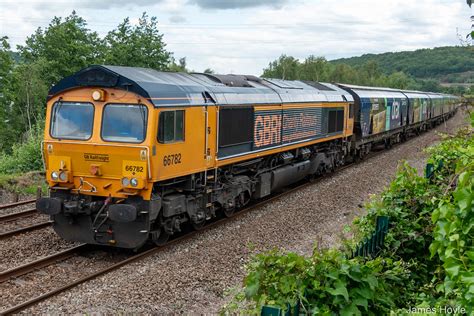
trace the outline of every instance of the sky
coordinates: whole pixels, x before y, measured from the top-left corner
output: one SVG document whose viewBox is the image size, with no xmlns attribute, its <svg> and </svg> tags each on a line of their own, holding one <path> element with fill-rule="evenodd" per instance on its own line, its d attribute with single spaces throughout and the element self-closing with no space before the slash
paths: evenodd
<svg viewBox="0 0 474 316">
<path fill-rule="evenodd" d="M 259 0 L 88 0 L 48 1 L 0 0 L 0 37 L 7 35 L 13 48 L 20 44 L 39 27 L 46 27 L 54 16 L 65 17 L 74 10 L 87 21 L 89 28 L 103 37 L 127 17 L 135 24 L 144 11 L 150 16 L 156 16 L 168 51 L 173 52 L 175 59 L 186 57 L 188 68 L 199 72 L 209 67 L 218 73 L 236 73 L 260 75 L 270 62 L 285 54 L 302 60 L 311 55 L 324 57 L 329 60 L 344 57 L 359 56 L 366 53 L 392 52 L 453 45 L 460 45 L 459 34 L 463 39 L 470 32 L 472 11 L 464 0 Z"/>
</svg>

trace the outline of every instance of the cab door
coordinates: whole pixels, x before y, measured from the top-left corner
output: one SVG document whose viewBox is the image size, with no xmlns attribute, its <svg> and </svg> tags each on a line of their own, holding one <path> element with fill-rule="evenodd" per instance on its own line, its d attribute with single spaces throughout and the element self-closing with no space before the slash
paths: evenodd
<svg viewBox="0 0 474 316">
<path fill-rule="evenodd" d="M 159 181 L 187 175 L 205 170 L 208 165 L 207 149 L 206 140 L 209 145 L 209 138 L 206 130 L 209 125 L 209 113 L 204 106 L 193 106 L 195 107 L 161 109 L 158 116 L 158 122 L 157 141 L 154 165 L 154 179 Z"/>
</svg>

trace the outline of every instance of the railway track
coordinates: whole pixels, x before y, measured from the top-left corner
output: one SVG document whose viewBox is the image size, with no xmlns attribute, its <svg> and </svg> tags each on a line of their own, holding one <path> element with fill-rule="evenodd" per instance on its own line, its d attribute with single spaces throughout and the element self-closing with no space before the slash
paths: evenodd
<svg viewBox="0 0 474 316">
<path fill-rule="evenodd" d="M 14 306 L 0 312 L 1 315 L 8 315 L 17 313 L 40 302 L 66 291 L 78 285 L 101 276 L 133 262 L 141 260 L 149 256 L 171 247 L 176 244 L 192 237 L 201 232 L 221 225 L 227 222 L 228 218 L 221 218 L 204 226 L 202 229 L 193 231 L 173 239 L 163 246 L 150 248 L 117 263 L 113 264 L 94 273 L 90 274 L 47 292 Z M 69 258 L 86 249 L 87 245 L 84 244 L 24 265 L 4 272 L 0 274 L 0 283 L 5 282 L 15 277 L 20 276 Z M 318 182 L 329 177 L 331 177 L 348 168 L 355 165 L 351 163 L 340 168 L 335 172 L 318 178 L 310 182 L 306 181 L 293 186 L 283 192 L 274 195 L 261 201 L 256 202 L 237 212 L 232 217 L 232 219 L 239 217 L 254 209 L 261 207 L 286 195 Z"/>
<path fill-rule="evenodd" d="M 43 221 L 40 222 L 4 231 L 0 232 L 0 240 L 16 235 L 35 230 L 43 228 L 51 225 L 51 221 Z M 3 227 L 13 222 L 32 217 L 39 214 L 34 207 L 29 209 L 0 216 L 0 225 Z M 33 199 L 2 205 L 0 205 L 0 209 L 4 209 L 13 208 L 35 202 L 37 200 Z"/>
<path fill-rule="evenodd" d="M 0 273 L 0 283 L 2 283 L 19 276 L 27 274 L 41 268 L 48 266 L 57 262 L 65 260 L 73 256 L 79 252 L 83 251 L 87 248 L 87 244 L 82 244 L 77 246 L 39 259 L 31 262 Z"/>
<path fill-rule="evenodd" d="M 0 233 L 0 240 L 8 238 L 17 235 L 28 232 L 44 228 L 49 226 L 54 222 L 50 221 L 45 221 L 43 222 L 38 223 L 31 225 L 15 229 Z"/>
<path fill-rule="evenodd" d="M 0 210 L 10 208 L 27 204 L 32 203 L 36 201 L 36 199 L 31 199 L 27 200 L 11 203 L 0 205 Z"/>
</svg>

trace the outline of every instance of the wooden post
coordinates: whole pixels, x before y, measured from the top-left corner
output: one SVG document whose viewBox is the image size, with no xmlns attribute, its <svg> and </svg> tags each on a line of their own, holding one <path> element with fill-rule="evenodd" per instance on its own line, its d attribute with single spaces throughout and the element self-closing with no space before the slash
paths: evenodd
<svg viewBox="0 0 474 316">
<path fill-rule="evenodd" d="M 41 186 L 37 186 L 36 197 L 37 200 L 41 198 L 42 196 L 42 190 Z"/>
</svg>

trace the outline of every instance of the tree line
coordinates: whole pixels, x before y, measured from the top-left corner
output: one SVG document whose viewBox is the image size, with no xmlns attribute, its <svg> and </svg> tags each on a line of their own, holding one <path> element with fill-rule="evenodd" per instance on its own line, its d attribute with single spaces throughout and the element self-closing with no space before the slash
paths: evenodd
<svg viewBox="0 0 474 316">
<path fill-rule="evenodd" d="M 445 81 L 448 75 L 451 82 L 466 83 L 474 83 L 474 78 L 472 73 L 474 70 L 474 64 L 473 51 L 472 47 L 466 46 L 451 46 L 449 47 L 442 47 L 419 49 L 414 51 L 396 52 L 390 52 L 379 54 L 365 54 L 359 57 L 343 58 L 331 61 L 333 63 L 341 63 L 356 66 L 362 65 L 370 61 L 374 61 L 378 63 L 381 69 L 386 75 L 397 71 L 401 71 L 414 77 L 420 79 L 426 79 L 433 78 Z M 470 73 L 470 77 L 466 75 Z"/>
<path fill-rule="evenodd" d="M 293 80 L 304 80 L 328 82 L 334 82 L 361 85 L 387 87 L 399 89 L 415 90 L 437 92 L 443 92 L 455 94 L 462 94 L 467 92 L 465 88 L 456 86 L 447 88 L 441 87 L 438 80 L 434 79 L 424 79 L 416 78 L 402 71 L 396 71 L 388 74 L 375 60 L 369 59 L 363 63 L 352 65 L 338 62 L 328 61 L 323 57 L 309 56 L 303 62 L 291 56 L 282 55 L 276 60 L 271 62 L 263 72 L 263 77 Z M 423 62 L 419 61 L 419 67 L 423 67 Z"/>
</svg>

